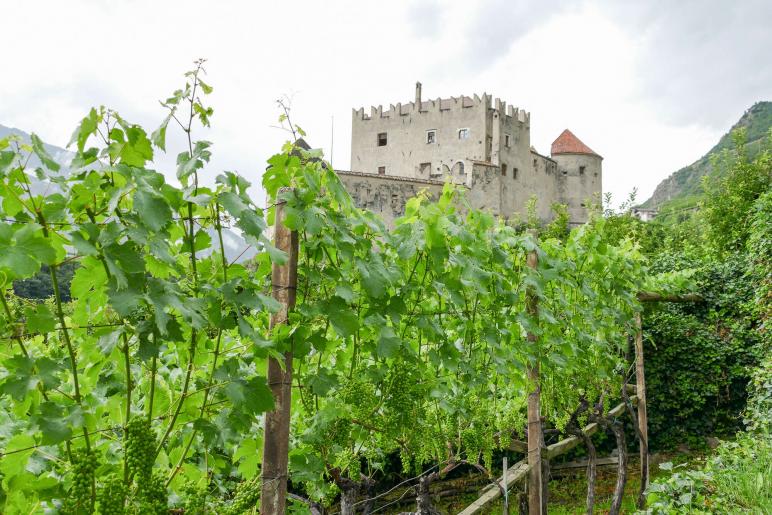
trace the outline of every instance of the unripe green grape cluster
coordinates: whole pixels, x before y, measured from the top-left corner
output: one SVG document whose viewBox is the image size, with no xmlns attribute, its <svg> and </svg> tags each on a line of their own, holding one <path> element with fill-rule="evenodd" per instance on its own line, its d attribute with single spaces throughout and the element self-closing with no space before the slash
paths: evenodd
<svg viewBox="0 0 772 515">
<path fill-rule="evenodd" d="M 341 397 L 343 401 L 352 408 L 352 413 L 359 418 L 364 418 L 370 416 L 376 403 L 375 391 L 372 384 L 360 379 L 355 378 L 348 381 L 343 388 L 341 392 Z"/>
<path fill-rule="evenodd" d="M 191 481 L 187 481 L 183 487 L 184 499 L 184 513 L 187 515 L 205 515 L 207 512 L 207 500 L 208 492 L 206 487 L 199 487 Z"/>
<path fill-rule="evenodd" d="M 95 479 L 95 470 L 99 465 L 96 453 L 83 449 L 72 451 L 71 467 L 72 479 L 72 485 L 62 508 L 62 513 L 69 514 L 92 513 L 91 501 L 92 489 Z"/>
<path fill-rule="evenodd" d="M 156 473 L 150 476 L 147 480 L 143 480 L 137 483 L 137 502 L 133 509 L 132 515 L 168 515 L 168 497 L 164 477 Z"/>
<path fill-rule="evenodd" d="M 156 437 L 150 426 L 150 422 L 146 418 L 140 417 L 135 417 L 128 422 L 126 429 L 127 433 L 125 455 L 126 460 L 130 473 L 135 476 L 139 485 L 146 480 L 150 479 L 155 458 Z"/>
<path fill-rule="evenodd" d="M 350 435 L 352 424 L 350 421 L 344 418 L 338 418 L 328 425 L 328 432 L 327 443 L 330 443 L 343 446 L 347 444 Z"/>
<path fill-rule="evenodd" d="M 411 376 L 410 369 L 405 363 L 400 363 L 394 365 L 389 374 L 387 381 L 388 386 L 387 397 L 384 404 L 388 411 L 389 420 L 388 424 L 392 429 L 402 428 L 415 423 L 417 404 L 419 400 L 423 399 L 423 392 L 419 382 Z"/>
<path fill-rule="evenodd" d="M 223 511 L 223 515 L 241 515 L 255 506 L 260 499 L 261 491 L 261 481 L 259 475 L 252 479 L 242 482 L 237 486 L 234 498 L 230 503 Z"/>
<path fill-rule="evenodd" d="M 101 515 L 124 515 L 126 512 L 125 504 L 127 493 L 127 489 L 123 479 L 114 474 L 112 474 L 105 479 L 97 492 L 98 512 Z"/>
<path fill-rule="evenodd" d="M 336 459 L 338 466 L 343 472 L 347 473 L 348 477 L 358 481 L 361 473 L 361 465 L 360 456 L 349 447 L 345 447 L 337 456 Z"/>
</svg>

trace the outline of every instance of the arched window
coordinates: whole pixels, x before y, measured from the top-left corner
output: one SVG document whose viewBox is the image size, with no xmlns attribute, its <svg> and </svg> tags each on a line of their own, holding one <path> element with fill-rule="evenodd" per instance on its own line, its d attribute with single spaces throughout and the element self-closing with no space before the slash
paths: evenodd
<svg viewBox="0 0 772 515">
<path fill-rule="evenodd" d="M 462 161 L 458 161 L 453 165 L 452 172 L 455 175 L 464 175 L 465 173 L 465 169 L 464 162 Z"/>
</svg>

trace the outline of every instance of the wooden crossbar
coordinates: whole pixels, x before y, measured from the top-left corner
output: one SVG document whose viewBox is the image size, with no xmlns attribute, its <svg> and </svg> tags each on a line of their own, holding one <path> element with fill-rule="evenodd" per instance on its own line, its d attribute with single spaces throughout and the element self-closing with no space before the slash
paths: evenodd
<svg viewBox="0 0 772 515">
<path fill-rule="evenodd" d="M 501 496 L 501 488 L 491 484 L 485 487 L 482 491 L 480 497 L 464 509 L 458 515 L 472 515 L 481 513 L 484 508 Z M 507 484 L 503 485 L 503 476 L 497 480 L 498 484 L 507 489 L 512 485 L 524 479 L 530 470 L 527 460 L 523 460 L 516 463 L 507 470 Z M 579 445 L 582 441 L 579 437 L 572 436 L 547 447 L 544 457 L 549 460 L 563 454 Z M 626 409 L 624 401 L 607 412 L 609 417 L 618 417 L 625 413 Z M 590 423 L 582 430 L 588 435 L 594 435 L 600 428 L 599 423 Z M 510 448 L 517 447 L 522 448 L 523 442 L 514 441 Z M 636 406 L 638 398 L 635 394 L 629 399 Z"/>
</svg>

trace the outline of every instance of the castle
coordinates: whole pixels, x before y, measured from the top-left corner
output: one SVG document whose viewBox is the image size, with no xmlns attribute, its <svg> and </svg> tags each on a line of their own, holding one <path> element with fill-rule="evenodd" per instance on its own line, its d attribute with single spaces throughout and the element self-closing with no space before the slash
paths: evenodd
<svg viewBox="0 0 772 515">
<path fill-rule="evenodd" d="M 566 204 L 571 224 L 583 224 L 588 218 L 587 202 L 599 202 L 602 189 L 602 158 L 566 129 L 553 143 L 550 157 L 539 154 L 530 144 L 530 114 L 485 94 L 423 101 L 421 84 L 417 82 L 414 102 L 393 105 L 385 112 L 381 106 L 371 108 L 368 115 L 363 108 L 352 111 L 351 171 L 337 170 L 338 174 L 358 206 L 379 213 L 389 225 L 404 212 L 406 201 L 424 188 L 434 195 L 438 194 L 447 179 L 467 188 L 467 197 L 472 207 L 488 210 L 507 219 L 524 217 L 527 204 L 532 197 L 536 199 L 536 214 L 540 219 L 549 220 L 553 203 Z"/>
</svg>

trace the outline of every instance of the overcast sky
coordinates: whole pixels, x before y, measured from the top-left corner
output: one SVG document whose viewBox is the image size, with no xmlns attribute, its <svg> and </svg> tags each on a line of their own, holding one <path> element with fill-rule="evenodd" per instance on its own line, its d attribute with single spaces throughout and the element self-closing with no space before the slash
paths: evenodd
<svg viewBox="0 0 772 515">
<path fill-rule="evenodd" d="M 329 152 L 334 133 L 333 166 L 348 170 L 350 158 L 351 107 L 412 101 L 415 81 L 423 82 L 424 99 L 486 92 L 531 112 L 531 142 L 541 153 L 548 153 L 551 142 L 567 127 L 604 158 L 604 189 L 620 200 L 637 186 L 639 202 L 647 198 L 661 179 L 704 154 L 752 103 L 772 99 L 772 0 L 657 0 L 645 2 L 543 0 L 423 1 L 320 1 L 298 2 L 126 0 L 0 1 L 4 50 L 0 84 L 0 124 L 38 133 L 46 142 L 64 146 L 78 121 L 92 105 L 105 104 L 118 110 L 125 118 L 154 129 L 165 114 L 157 102 L 182 84 L 182 75 L 197 57 L 207 57 L 208 82 L 216 88 L 209 98 L 215 109 L 212 129 L 194 135 L 214 142 L 214 159 L 208 173 L 212 178 L 222 169 L 237 170 L 256 184 L 268 158 L 287 136 L 273 127 L 279 114 L 275 100 L 284 95 L 292 96 L 293 117 L 308 133 L 308 142 Z M 160 163 L 172 166 L 174 156 Z"/>
</svg>

